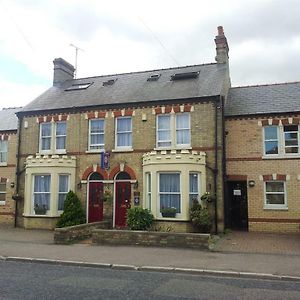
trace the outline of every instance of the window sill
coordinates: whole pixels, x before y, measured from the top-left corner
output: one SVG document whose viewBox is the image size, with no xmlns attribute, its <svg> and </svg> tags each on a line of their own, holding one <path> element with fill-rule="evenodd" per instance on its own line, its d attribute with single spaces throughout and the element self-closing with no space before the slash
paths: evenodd
<svg viewBox="0 0 300 300">
<path fill-rule="evenodd" d="M 188 147 L 174 147 L 176 148 L 172 147 L 157 147 L 153 149 L 156 151 L 162 151 L 166 150 L 164 151 L 168 150 L 166 151 L 177 150 L 192 150 L 192 147 L 190 146 L 186 146 Z"/>
<path fill-rule="evenodd" d="M 4 206 L 5 205 L 5 201 L 0 201 L 0 206 Z"/>
<path fill-rule="evenodd" d="M 287 211 L 288 209 L 288 207 L 286 206 L 278 206 L 280 207 L 272 206 L 264 206 L 263 209 L 266 210 L 280 210 Z"/>
<path fill-rule="evenodd" d="M 7 162 L 1 162 L 0 165 L 0 167 L 4 167 L 7 166 Z"/>
<path fill-rule="evenodd" d="M 270 160 L 275 159 L 289 159 L 298 158 L 298 159 L 300 158 L 300 154 L 296 154 L 294 155 L 266 155 L 262 156 L 262 159 Z"/>
<path fill-rule="evenodd" d="M 43 215 L 29 214 L 23 214 L 23 217 L 38 218 L 57 218 L 61 216 L 59 214 L 55 215 L 46 215 L 48 214 Z"/>
<path fill-rule="evenodd" d="M 36 154 L 38 155 L 63 155 L 67 154 L 67 151 L 66 150 L 63 150 L 59 151 L 41 151 Z"/>
<path fill-rule="evenodd" d="M 121 152 L 133 152 L 133 149 L 131 148 L 129 149 L 112 149 L 112 152 L 116 153 Z"/>
<path fill-rule="evenodd" d="M 105 150 L 104 149 L 101 149 L 97 150 L 86 150 L 85 153 L 90 154 L 97 154 L 105 152 Z"/>
</svg>

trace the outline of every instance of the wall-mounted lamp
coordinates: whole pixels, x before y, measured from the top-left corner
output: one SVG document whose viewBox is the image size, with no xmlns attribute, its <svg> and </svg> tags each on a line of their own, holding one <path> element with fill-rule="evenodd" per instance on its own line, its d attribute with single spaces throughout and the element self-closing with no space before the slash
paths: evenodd
<svg viewBox="0 0 300 300">
<path fill-rule="evenodd" d="M 11 182 L 10 185 L 11 188 L 14 188 L 15 187 L 15 183 L 13 182 Z"/>
<path fill-rule="evenodd" d="M 82 186 L 82 183 L 80 181 L 77 185 L 77 189 L 80 190 L 81 190 Z"/>
<path fill-rule="evenodd" d="M 255 185 L 255 181 L 253 180 L 249 180 L 248 185 L 250 187 L 254 187 Z"/>
<path fill-rule="evenodd" d="M 138 187 L 138 182 L 137 180 L 134 184 L 134 189 L 137 189 Z"/>
</svg>

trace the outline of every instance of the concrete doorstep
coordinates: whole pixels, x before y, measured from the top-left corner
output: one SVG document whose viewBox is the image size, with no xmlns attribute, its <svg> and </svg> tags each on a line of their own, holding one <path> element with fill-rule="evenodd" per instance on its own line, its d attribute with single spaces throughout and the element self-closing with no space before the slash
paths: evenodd
<svg viewBox="0 0 300 300">
<path fill-rule="evenodd" d="M 285 281 L 293 281 L 300 282 L 300 277 L 295 276 L 281 275 L 272 274 L 264 273 L 244 272 L 230 271 L 218 270 L 204 269 L 184 268 L 172 267 L 150 266 L 140 266 L 121 264 L 96 263 L 75 261 L 61 260 L 47 259 L 24 257 L 0 256 L 0 261 L 22 262 L 29 263 L 34 263 L 54 265 L 75 266 L 81 267 L 98 268 L 112 269 L 117 270 L 140 271 L 149 272 L 180 273 L 194 275 L 202 275 L 215 276 L 254 279 L 282 280 Z"/>
</svg>

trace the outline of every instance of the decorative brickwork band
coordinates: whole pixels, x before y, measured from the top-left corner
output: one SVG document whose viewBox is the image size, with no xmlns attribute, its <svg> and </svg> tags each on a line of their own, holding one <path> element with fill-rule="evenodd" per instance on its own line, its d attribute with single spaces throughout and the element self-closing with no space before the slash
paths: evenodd
<svg viewBox="0 0 300 300">
<path fill-rule="evenodd" d="M 0 135 L 0 140 L 3 140 L 1 141 L 5 140 L 9 140 L 9 136 L 7 135 Z"/>
<path fill-rule="evenodd" d="M 99 167 L 98 164 L 95 172 L 93 166 L 89 166 L 85 171 L 82 176 L 82 180 L 87 180 L 87 179 L 91 173 L 97 172 L 102 175 L 104 180 L 107 180 L 108 178 L 109 177 L 107 172 L 106 171 L 106 170 L 101 169 L 100 166 Z"/>
<path fill-rule="evenodd" d="M 281 174 L 273 174 L 269 175 L 262 175 L 263 179 L 263 181 L 286 181 L 287 179 L 287 175 Z"/>
<path fill-rule="evenodd" d="M 67 121 L 68 119 L 68 115 L 56 115 L 52 116 L 46 116 L 38 117 L 37 119 L 37 123 L 41 123 L 55 121 L 53 122 L 63 121 Z"/>
<path fill-rule="evenodd" d="M 87 115 L 87 119 L 103 118 L 107 117 L 106 116 L 106 112 L 104 111 L 96 111 L 92 112 L 89 112 L 85 115 Z"/>
<path fill-rule="evenodd" d="M 125 109 L 121 110 L 113 111 L 113 115 L 116 119 L 116 117 L 127 116 L 132 116 L 134 115 L 134 111 L 131 109 Z"/>
<path fill-rule="evenodd" d="M 121 171 L 120 165 L 118 165 L 112 169 L 109 175 L 109 179 L 112 180 L 114 179 L 117 174 Z M 132 180 L 136 180 L 136 176 L 134 170 L 128 166 L 126 164 L 123 171 L 129 174 Z"/>
<path fill-rule="evenodd" d="M 273 119 L 273 118 L 262 120 L 261 121 L 261 125 L 264 126 L 270 126 L 275 125 L 273 126 L 284 125 L 296 125 L 300 124 L 300 118 L 298 117 L 293 117 L 289 118 L 284 118 L 280 119 L 276 118 Z"/>
<path fill-rule="evenodd" d="M 1 177 L 0 178 L 0 182 L 2 183 L 6 183 L 8 181 L 7 178 Z"/>
<path fill-rule="evenodd" d="M 170 105 L 159 107 L 155 107 L 154 110 L 155 114 L 161 114 L 175 112 L 173 113 L 185 112 L 189 112 L 193 111 L 193 106 L 189 104 L 183 104 L 185 105 L 180 105 L 168 106 Z"/>
</svg>

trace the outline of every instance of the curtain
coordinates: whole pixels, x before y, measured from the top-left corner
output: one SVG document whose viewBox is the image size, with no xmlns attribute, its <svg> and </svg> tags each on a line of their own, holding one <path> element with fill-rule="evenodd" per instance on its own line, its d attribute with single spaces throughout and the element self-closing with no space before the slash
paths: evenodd
<svg viewBox="0 0 300 300">
<path fill-rule="evenodd" d="M 177 209 L 177 212 L 180 212 L 180 197 L 181 199 L 180 190 L 180 174 L 175 174 L 169 173 L 167 174 L 160 174 L 159 188 L 160 196 L 160 208 L 166 208 L 173 207 Z"/>
<path fill-rule="evenodd" d="M 120 147 L 131 147 L 132 145 L 132 122 L 131 118 L 121 118 L 117 119 L 117 146 Z"/>
<path fill-rule="evenodd" d="M 51 181 L 50 175 L 35 175 L 34 180 L 34 207 L 40 207 L 38 208 L 46 207 L 49 211 L 50 207 L 50 179 Z"/>
<path fill-rule="evenodd" d="M 189 176 L 189 198 L 190 206 L 191 208 L 194 199 L 197 199 L 199 201 L 198 181 L 198 174 L 196 173 L 191 173 Z"/>
<path fill-rule="evenodd" d="M 90 144 L 92 149 L 99 149 L 102 148 L 97 146 L 101 145 L 104 145 L 104 120 L 91 120 L 90 123 Z"/>
<path fill-rule="evenodd" d="M 51 146 L 51 123 L 42 123 L 41 126 L 41 131 L 42 145 L 41 150 L 50 150 Z"/>
<path fill-rule="evenodd" d="M 66 197 L 67 192 L 68 194 L 68 189 L 69 177 L 68 175 L 59 175 L 59 185 L 58 202 L 58 210 L 63 210 L 64 208 L 64 204 Z"/>
<path fill-rule="evenodd" d="M 190 144 L 190 132 L 189 115 L 187 114 L 177 114 L 176 117 L 176 140 L 177 144 Z"/>
<path fill-rule="evenodd" d="M 64 122 L 57 122 L 56 125 L 56 149 L 65 149 L 66 147 L 66 123 Z"/>
</svg>

